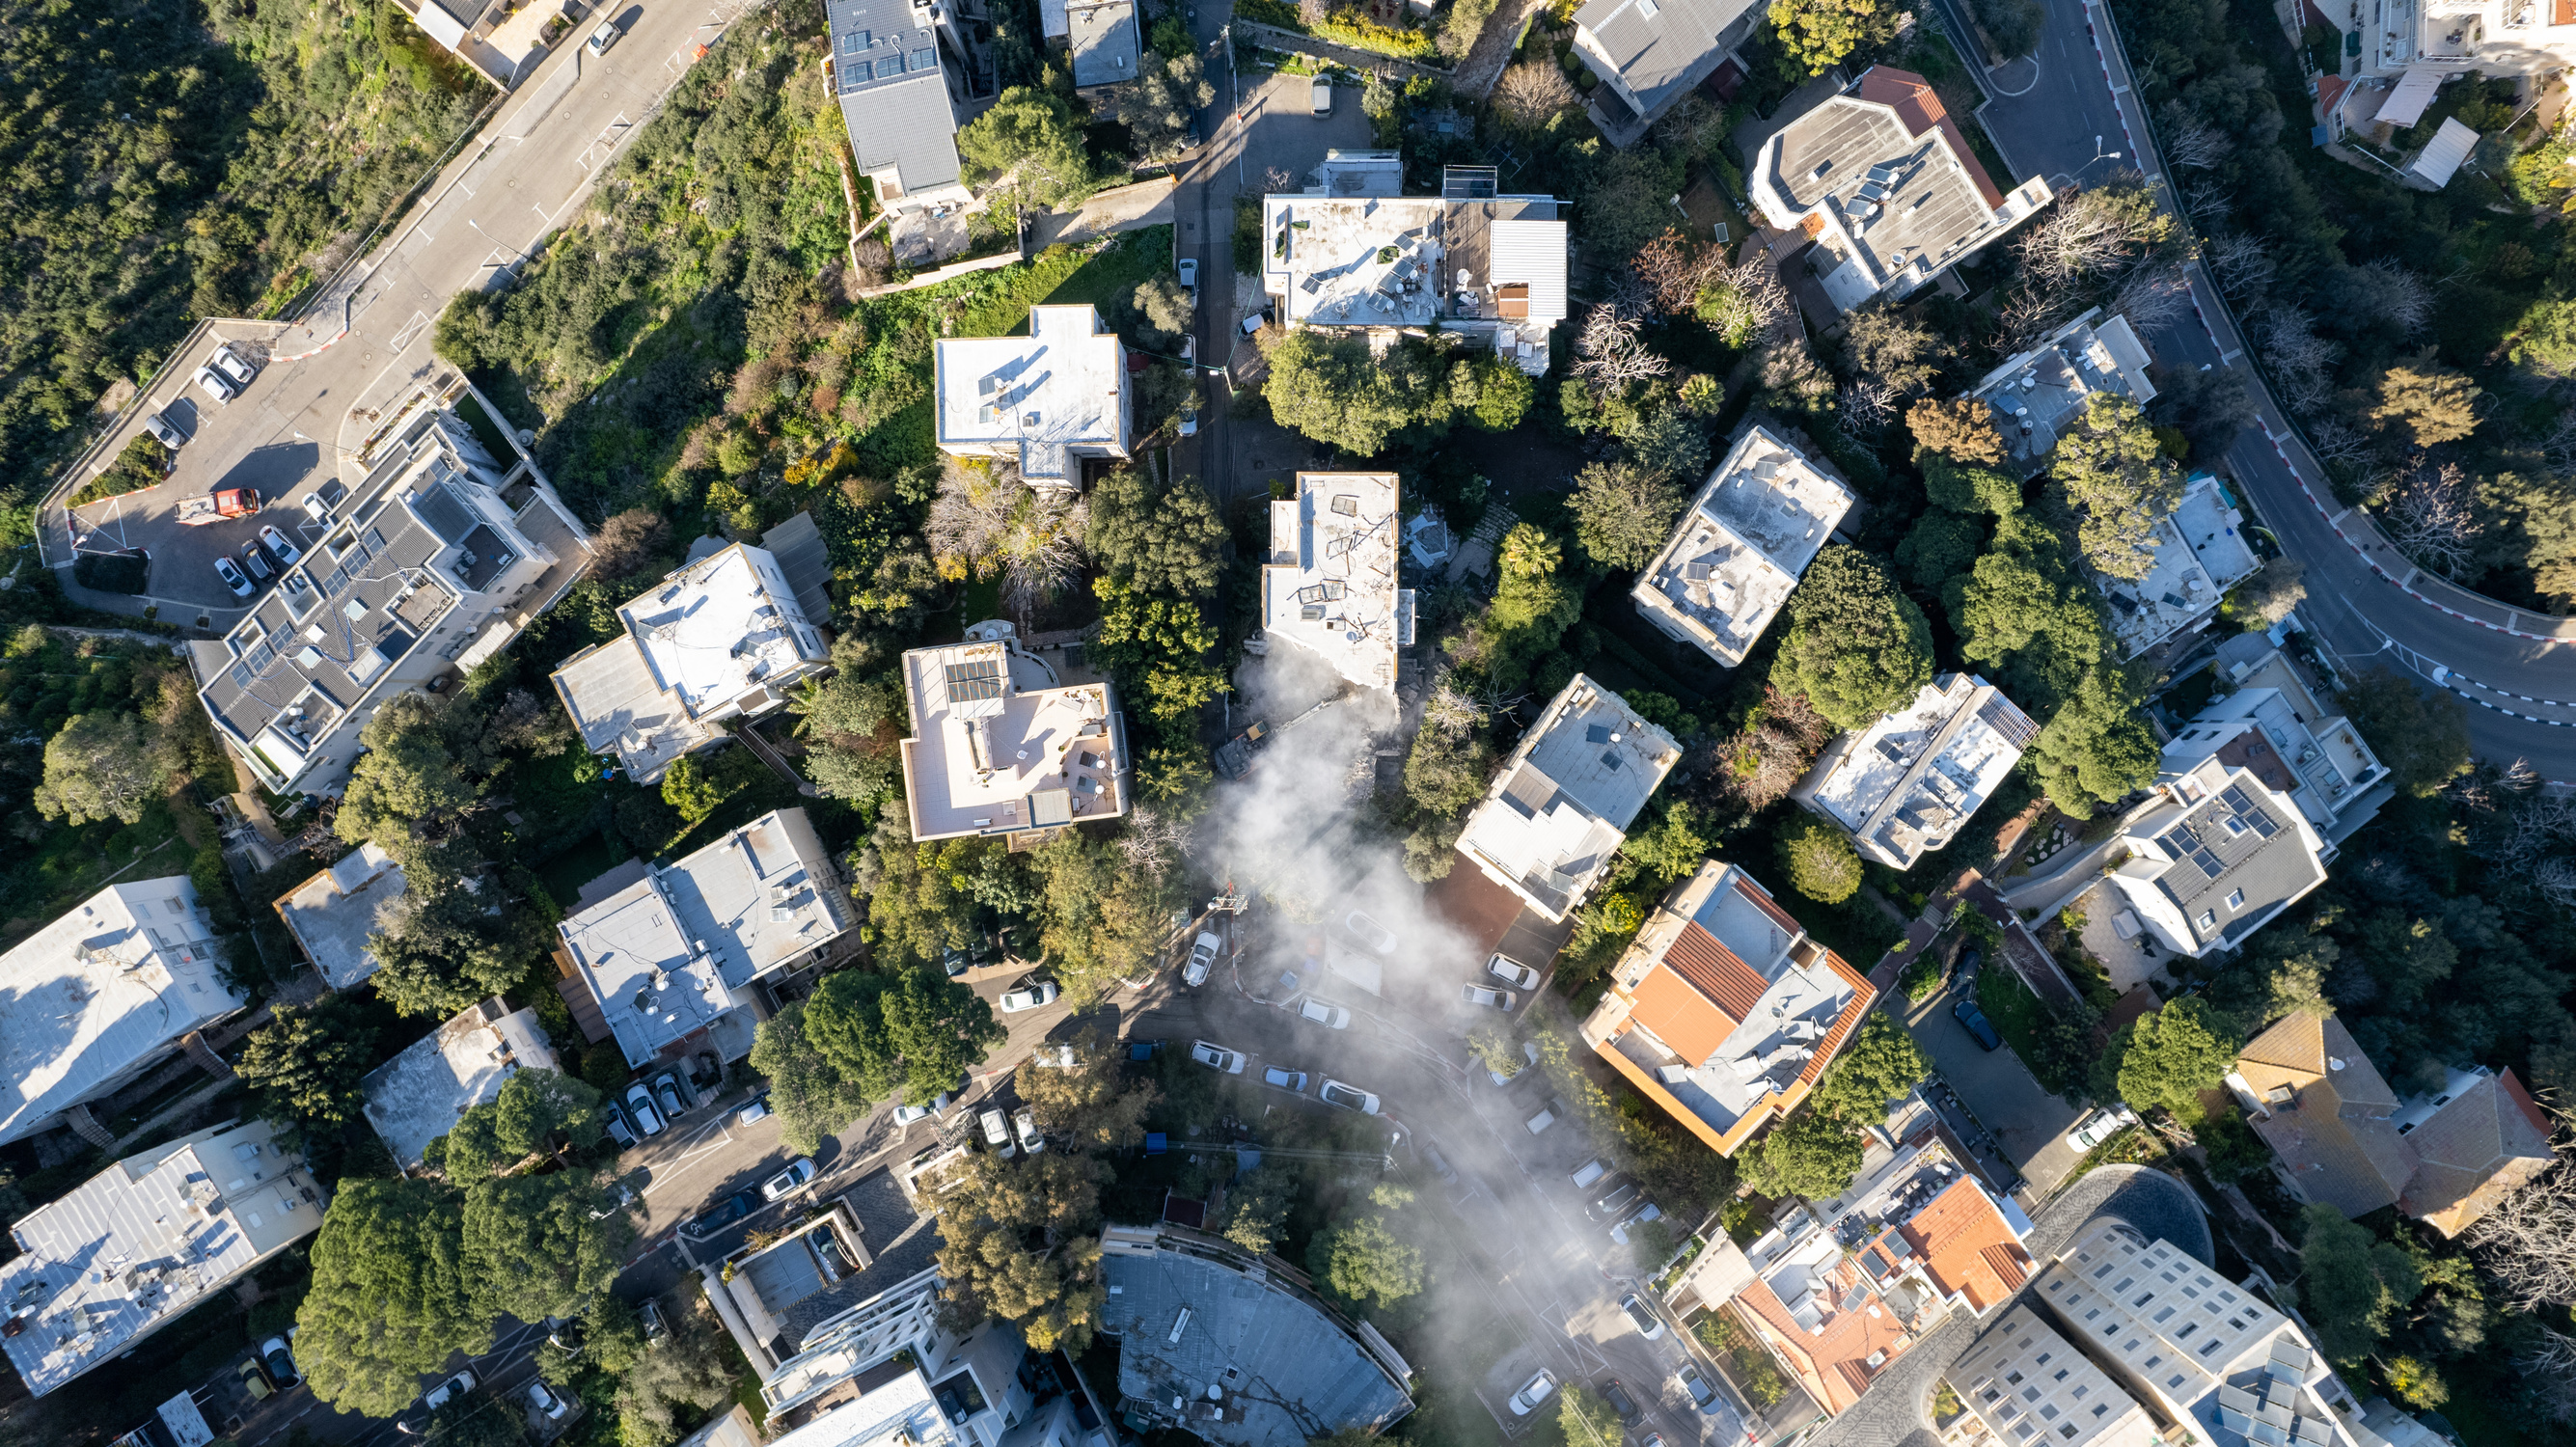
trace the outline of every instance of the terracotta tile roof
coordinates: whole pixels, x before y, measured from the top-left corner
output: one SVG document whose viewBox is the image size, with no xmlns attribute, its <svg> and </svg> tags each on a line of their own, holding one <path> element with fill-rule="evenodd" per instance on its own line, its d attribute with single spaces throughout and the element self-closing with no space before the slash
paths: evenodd
<svg viewBox="0 0 2576 1447">
<path fill-rule="evenodd" d="M 1644 1026 L 1676 1054 L 1696 1067 L 1714 1055 L 1740 1021 L 1721 1010 L 1677 971 L 1659 963 L 1640 978 L 1630 994 L 1635 1003 L 1631 1019 Z"/>
<path fill-rule="evenodd" d="M 2002 207 L 2004 198 L 1946 110 L 1932 86 L 1920 75 L 1884 66 L 1874 66 L 1862 75 L 1857 90 L 1860 99 L 1893 107 L 1912 134 L 1918 138 L 1937 125 L 1941 129 L 1953 153 L 1990 207 Z"/>
<path fill-rule="evenodd" d="M 2407 1137 L 2422 1162 L 2400 1200 L 2401 1209 L 2452 1236 L 2486 1213 L 2504 1195 L 2553 1163 L 2546 1118 L 2510 1071 L 2477 1079 Z"/>
<path fill-rule="evenodd" d="M 1664 953 L 1662 963 L 1680 975 L 1736 1023 L 1749 1017 L 1770 983 L 1696 921 L 1687 921 Z"/>
<path fill-rule="evenodd" d="M 1999 1209 L 1972 1179 L 1958 1178 L 1898 1229 L 1923 1262 L 1926 1273 L 1945 1295 L 1965 1293 L 1971 1306 L 1980 1312 L 2009 1296 L 2027 1275 L 2020 1239 Z M 1989 1253 L 2001 1251 L 2008 1270 L 1998 1270 Z"/>
<path fill-rule="evenodd" d="M 1988 1269 L 2002 1285 L 2006 1295 L 2018 1289 L 2029 1279 L 2030 1259 L 2019 1245 L 1998 1245 L 1985 1246 L 1980 1253 Z"/>
<path fill-rule="evenodd" d="M 2416 1154 L 2389 1119 L 2397 1099 L 2338 1018 L 2293 1012 L 2251 1041 L 2240 1054 L 2236 1070 L 2257 1097 L 2268 1102 L 2277 1090 L 2290 1091 L 2290 1103 L 2271 1103 L 2269 1118 L 2252 1123 L 2309 1198 L 2333 1206 L 2352 1217 L 2394 1202 L 2417 1165 Z"/>
<path fill-rule="evenodd" d="M 1892 1312 L 1881 1306 L 1873 1316 L 1867 1306 L 1850 1311 L 1826 1309 L 1817 1332 L 1809 1333 L 1792 1318 L 1766 1279 L 1757 1279 L 1735 1297 L 1733 1305 L 1759 1319 L 1755 1324 L 1780 1351 L 1805 1390 L 1830 1413 L 1839 1413 L 1856 1404 L 1876 1374 L 1904 1352 L 1914 1339 Z M 1840 1279 L 1846 1272 L 1836 1273 L 1835 1291 L 1848 1291 L 1853 1284 Z M 1878 1368 L 1871 1367 L 1867 1360 L 1873 1353 L 1884 1353 Z"/>
<path fill-rule="evenodd" d="M 1854 995 L 1821 1041 L 1790 1092 L 1783 1094 L 1795 1096 L 1782 1107 L 1783 1113 L 1801 1100 L 1851 1037 L 1874 1003 L 1878 992 L 1870 980 L 1829 949 L 1823 952 L 1827 967 L 1855 990 Z"/>
</svg>

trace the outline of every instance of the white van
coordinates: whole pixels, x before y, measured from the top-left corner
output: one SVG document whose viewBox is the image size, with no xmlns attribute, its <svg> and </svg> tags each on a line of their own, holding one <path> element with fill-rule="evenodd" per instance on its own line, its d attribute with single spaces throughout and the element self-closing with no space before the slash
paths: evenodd
<svg viewBox="0 0 2576 1447">
<path fill-rule="evenodd" d="M 1587 1188 L 1606 1174 L 1606 1167 L 1600 1160 L 1593 1159 L 1571 1174 L 1572 1184 L 1578 1189 Z"/>
<path fill-rule="evenodd" d="M 1331 113 L 1333 101 L 1333 88 L 1329 79 L 1318 75 L 1311 84 L 1310 93 L 1312 114 L 1320 118 Z"/>
</svg>

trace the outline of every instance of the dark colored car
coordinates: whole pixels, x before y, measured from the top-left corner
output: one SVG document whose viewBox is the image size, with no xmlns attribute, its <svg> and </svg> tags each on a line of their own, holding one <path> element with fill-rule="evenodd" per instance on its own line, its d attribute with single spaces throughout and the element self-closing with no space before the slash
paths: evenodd
<svg viewBox="0 0 2576 1447">
<path fill-rule="evenodd" d="M 1963 998 L 1955 1003 L 1952 1012 L 1961 1024 L 1978 1042 L 1984 1050 L 1991 1052 L 2001 1047 L 2002 1042 L 1998 1033 L 1973 1000 Z"/>
<path fill-rule="evenodd" d="M 1633 1426 L 1640 1420 L 1642 1414 L 1639 1406 L 1616 1379 L 1606 1379 L 1601 1388 L 1601 1394 L 1612 1407 L 1623 1423 Z"/>
<path fill-rule="evenodd" d="M 741 1192 L 707 1210 L 682 1228 L 689 1236 L 700 1237 L 709 1235 L 749 1215 L 759 1204 L 758 1200 L 751 1192 Z"/>
<path fill-rule="evenodd" d="M 1612 1222 L 1620 1219 L 1621 1213 L 1639 1197 L 1639 1189 L 1636 1183 L 1622 1176 L 1615 1176 L 1602 1185 L 1599 1191 L 1586 1205 L 1586 1216 L 1594 1222 Z"/>
<path fill-rule="evenodd" d="M 1982 962 L 1982 949 L 1971 944 L 1957 959 L 1954 970 L 1955 975 L 1961 979 L 1972 979 Z"/>
<path fill-rule="evenodd" d="M 259 1353 L 271 1376 L 281 1389 L 291 1388 L 301 1382 L 301 1374 L 292 1360 L 289 1342 L 282 1336 L 272 1336 L 260 1345 Z"/>
</svg>

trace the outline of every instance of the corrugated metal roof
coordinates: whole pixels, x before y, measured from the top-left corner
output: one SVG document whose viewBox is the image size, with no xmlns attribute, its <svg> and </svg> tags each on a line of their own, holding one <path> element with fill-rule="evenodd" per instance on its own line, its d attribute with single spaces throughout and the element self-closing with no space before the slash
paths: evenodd
<svg viewBox="0 0 2576 1447">
<path fill-rule="evenodd" d="M 1529 318 L 1535 322 L 1553 323 L 1567 317 L 1567 224 L 1560 220 L 1496 219 L 1489 227 L 1490 269 L 1495 284 L 1525 283 L 1530 287 Z"/>
<path fill-rule="evenodd" d="M 2446 185 L 2474 148 L 2479 138 L 2478 133 L 2453 118 L 2446 118 L 2432 140 L 2409 168 L 2410 172 L 2426 179 L 2438 187 Z"/>
<path fill-rule="evenodd" d="M 2418 121 L 2438 90 L 2442 73 L 2432 67 L 2416 66 L 2408 69 L 2373 118 L 2374 122 L 2383 122 L 2399 126 L 2412 126 Z"/>
</svg>

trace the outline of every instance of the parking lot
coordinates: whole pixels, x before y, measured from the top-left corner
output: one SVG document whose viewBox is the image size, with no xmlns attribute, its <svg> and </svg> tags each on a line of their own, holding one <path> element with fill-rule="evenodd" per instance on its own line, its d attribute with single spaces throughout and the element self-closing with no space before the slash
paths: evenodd
<svg viewBox="0 0 2576 1447">
<path fill-rule="evenodd" d="M 1930 1088 L 1924 1093 L 2000 1191 L 2017 1176 L 2028 1178 L 2031 1188 L 2043 1197 L 2056 1186 L 2055 1178 L 2043 1181 L 2030 1174 L 2034 1165 L 2079 1117 L 2077 1109 L 2043 1089 L 2009 1046 L 1988 1052 L 1956 1019 L 1951 1008 L 1959 999 L 1974 999 L 1974 976 L 1962 973 L 1945 990 L 1923 1005 L 1908 1007 L 1900 996 L 1887 1002 L 1916 1043 L 1931 1057 L 1940 1085 L 1946 1085 L 1955 1101 Z"/>
</svg>

